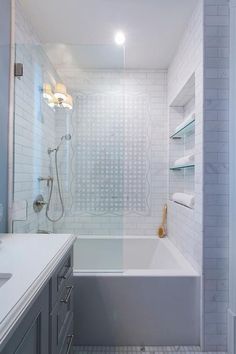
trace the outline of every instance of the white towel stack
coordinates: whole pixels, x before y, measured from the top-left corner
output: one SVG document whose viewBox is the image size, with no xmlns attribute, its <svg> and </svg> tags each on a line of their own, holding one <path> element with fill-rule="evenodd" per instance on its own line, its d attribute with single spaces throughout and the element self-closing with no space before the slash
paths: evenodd
<svg viewBox="0 0 236 354">
<path fill-rule="evenodd" d="M 180 158 L 175 161 L 174 166 L 176 167 L 180 166 L 193 165 L 195 160 L 195 155 L 196 154 L 192 153 L 188 155 Z"/>
<path fill-rule="evenodd" d="M 195 113 L 191 113 L 186 119 L 175 128 L 175 132 L 177 132 L 187 125 L 191 122 L 195 120 Z"/>
<path fill-rule="evenodd" d="M 174 193 L 172 196 L 172 200 L 175 202 L 185 206 L 192 209 L 194 208 L 195 200 L 195 199 L 194 195 L 189 194 L 185 193 Z"/>
</svg>

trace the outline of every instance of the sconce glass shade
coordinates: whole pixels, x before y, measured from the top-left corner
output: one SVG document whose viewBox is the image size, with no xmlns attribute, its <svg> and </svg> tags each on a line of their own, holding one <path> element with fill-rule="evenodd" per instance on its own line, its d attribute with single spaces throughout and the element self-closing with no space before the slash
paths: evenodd
<svg viewBox="0 0 236 354">
<path fill-rule="evenodd" d="M 64 101 L 66 99 L 67 93 L 65 85 L 60 83 L 57 83 L 55 87 L 55 91 L 54 95 L 58 100 L 62 100 Z"/>
<path fill-rule="evenodd" d="M 47 83 L 43 85 L 43 97 L 48 100 L 53 99 L 53 95 L 51 85 Z"/>
<path fill-rule="evenodd" d="M 52 108 L 53 108 L 58 105 L 58 99 L 57 101 L 53 95 L 49 100 L 48 98 L 48 106 Z"/>
<path fill-rule="evenodd" d="M 62 104 L 64 108 L 68 108 L 68 109 L 72 110 L 73 106 L 73 100 L 71 95 L 67 95 L 65 101 L 64 100 Z"/>
</svg>

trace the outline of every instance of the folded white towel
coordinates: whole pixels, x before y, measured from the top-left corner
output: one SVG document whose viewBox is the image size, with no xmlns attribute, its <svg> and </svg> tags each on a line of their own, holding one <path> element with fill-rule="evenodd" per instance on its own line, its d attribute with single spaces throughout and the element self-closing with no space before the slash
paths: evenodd
<svg viewBox="0 0 236 354">
<path fill-rule="evenodd" d="M 192 154 L 182 157 L 176 160 L 174 164 L 175 167 L 189 165 L 194 164 L 195 156 L 193 152 Z"/>
<path fill-rule="evenodd" d="M 175 128 L 175 132 L 179 131 L 180 130 L 191 122 L 195 120 L 195 113 L 191 113 L 186 119 Z"/>
<path fill-rule="evenodd" d="M 195 199 L 194 195 L 189 194 L 185 193 L 174 193 L 172 196 L 172 200 L 175 202 L 188 207 L 192 209 L 194 208 L 195 200 Z"/>
</svg>

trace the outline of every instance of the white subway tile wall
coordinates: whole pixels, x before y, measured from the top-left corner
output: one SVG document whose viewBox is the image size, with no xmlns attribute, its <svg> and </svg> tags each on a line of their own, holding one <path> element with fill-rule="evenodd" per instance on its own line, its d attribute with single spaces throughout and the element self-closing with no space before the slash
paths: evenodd
<svg viewBox="0 0 236 354">
<path fill-rule="evenodd" d="M 188 179 L 186 179 L 186 172 L 169 172 L 169 197 L 174 192 L 187 192 L 195 194 L 195 208 L 191 210 L 170 201 L 168 203 L 168 235 L 173 242 L 190 262 L 195 269 L 201 272 L 202 240 L 202 152 L 203 96 L 203 2 L 199 1 L 196 8 L 193 13 L 176 53 L 168 70 L 168 107 L 172 103 L 192 76 L 194 73 L 195 79 L 195 102 L 190 101 L 189 105 L 185 107 L 169 107 L 169 112 L 168 116 L 169 122 L 169 135 L 173 130 L 184 118 L 190 111 L 195 110 L 195 170 L 189 172 Z M 185 153 L 182 141 L 170 141 L 169 154 L 169 162 L 171 166 L 174 160 Z"/>
<path fill-rule="evenodd" d="M 228 305 L 228 236 L 229 180 L 229 163 L 228 158 L 229 140 L 228 136 L 229 118 L 229 0 L 204 0 L 204 134 L 204 218 L 203 241 L 203 255 L 204 307 L 205 349 L 211 351 L 227 349 L 227 326 L 226 313 Z"/>
<path fill-rule="evenodd" d="M 16 62 L 23 63 L 24 67 L 24 75 L 20 80 L 15 78 L 15 111 L 14 150 L 14 199 L 17 205 L 26 205 L 27 210 L 18 210 L 18 214 L 24 215 L 27 211 L 27 219 L 20 221 L 18 215 L 13 224 L 13 232 L 37 232 L 38 229 L 52 231 L 52 225 L 46 221 L 44 209 L 40 214 L 36 214 L 33 210 L 33 202 L 36 196 L 41 192 L 47 200 L 48 194 L 48 190 L 45 183 L 38 183 L 38 176 L 49 176 L 49 159 L 47 153 L 47 147 L 55 145 L 55 112 L 46 104 L 42 98 L 42 94 L 43 82 L 48 81 L 50 76 L 56 78 L 56 73 L 40 45 L 34 30 L 25 16 L 23 11 L 19 2 L 16 2 L 16 21 L 15 25 L 16 41 Z"/>
</svg>

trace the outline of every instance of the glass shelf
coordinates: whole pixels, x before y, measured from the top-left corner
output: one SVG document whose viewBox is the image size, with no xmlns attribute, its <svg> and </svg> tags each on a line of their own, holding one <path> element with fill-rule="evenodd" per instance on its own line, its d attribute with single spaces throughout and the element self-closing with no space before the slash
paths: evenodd
<svg viewBox="0 0 236 354">
<path fill-rule="evenodd" d="M 193 164 L 191 164 L 189 165 L 175 166 L 170 168 L 170 170 L 175 171 L 176 170 L 180 170 L 189 168 L 193 168 L 196 166 Z"/>
<path fill-rule="evenodd" d="M 195 129 L 195 119 L 192 120 L 192 121 L 187 124 L 179 130 L 170 136 L 170 138 L 175 139 L 180 139 L 187 135 L 189 135 L 193 133 Z"/>
</svg>

